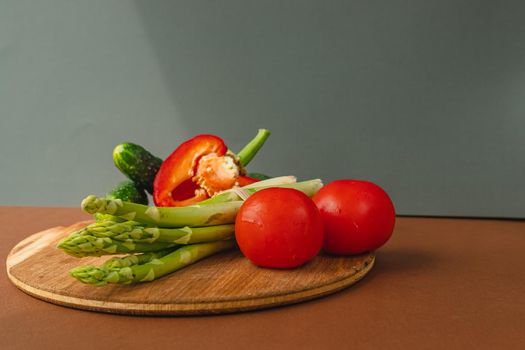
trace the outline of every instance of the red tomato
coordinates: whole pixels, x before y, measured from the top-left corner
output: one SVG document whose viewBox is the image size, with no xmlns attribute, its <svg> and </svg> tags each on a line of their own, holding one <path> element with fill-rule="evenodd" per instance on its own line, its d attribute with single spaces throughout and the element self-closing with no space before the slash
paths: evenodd
<svg viewBox="0 0 525 350">
<path fill-rule="evenodd" d="M 324 225 L 324 251 L 335 254 L 357 254 L 376 249 L 385 244 L 392 235 L 395 222 L 395 210 L 392 202 L 386 192 L 378 186 L 368 181 L 350 180 L 336 180 L 322 187 L 313 198 L 321 213 Z"/>
<path fill-rule="evenodd" d="M 316 256 L 322 247 L 323 239 L 323 226 L 321 216 L 317 208 L 311 199 L 303 193 L 295 189 L 279 188 L 269 188 L 258 191 L 247 199 L 240 209 L 236 218 L 235 229 L 236 240 L 243 254 L 256 265 L 264 267 L 279 268 L 292 268 L 302 265 Z"/>
</svg>

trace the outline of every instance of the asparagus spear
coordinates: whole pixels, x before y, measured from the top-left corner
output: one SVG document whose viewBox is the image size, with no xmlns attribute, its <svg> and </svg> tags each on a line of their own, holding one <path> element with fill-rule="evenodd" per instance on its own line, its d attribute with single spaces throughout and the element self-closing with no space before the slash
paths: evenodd
<svg viewBox="0 0 525 350">
<path fill-rule="evenodd" d="M 194 205 L 183 207 L 163 207 L 147 206 L 115 199 L 104 198 L 91 195 L 83 200 L 81 204 L 82 209 L 91 214 L 98 213 L 119 216 L 131 220 L 139 221 L 146 224 L 164 227 L 207 226 L 222 224 L 233 223 L 236 215 L 243 201 L 236 201 L 221 203 L 214 203 L 206 205 Z"/>
<path fill-rule="evenodd" d="M 93 216 L 96 222 L 110 221 L 119 222 L 123 222 L 127 220 L 117 216 L 106 214 L 95 213 L 94 216 Z"/>
<path fill-rule="evenodd" d="M 103 285 L 107 283 L 106 279 L 111 273 L 110 280 L 115 277 L 115 273 L 112 274 L 113 271 L 117 271 L 136 265 L 140 265 L 152 262 L 154 259 L 158 259 L 174 251 L 176 248 L 141 254 L 134 254 L 123 257 L 115 257 L 108 260 L 100 267 L 90 266 L 80 266 L 73 269 L 69 272 L 72 276 L 85 283 L 97 285 Z"/>
<path fill-rule="evenodd" d="M 175 228 L 170 228 L 148 227 L 136 221 L 129 221 L 121 222 L 106 221 L 95 223 L 87 226 L 73 233 L 74 237 L 83 236 L 92 236 L 100 238 L 107 238 L 114 240 L 138 243 L 147 243 L 160 242 L 182 244 L 189 244 L 229 239 L 233 237 L 235 230 L 235 225 L 231 224 L 203 227 L 189 228 L 191 227 Z"/>
<path fill-rule="evenodd" d="M 129 258 L 121 264 L 120 260 L 113 260 L 112 264 L 109 261 L 101 267 L 89 266 L 83 266 L 75 268 L 70 272 L 73 277 L 84 283 L 96 285 L 103 285 L 109 283 L 113 283 L 126 284 L 138 282 L 148 282 L 180 269 L 215 253 L 233 248 L 235 244 L 234 240 L 221 241 L 188 245 L 161 256 L 154 255 L 156 253 L 136 256 L 136 258 Z"/>
<path fill-rule="evenodd" d="M 154 259 L 157 259 L 166 255 L 172 252 L 177 249 L 176 247 L 158 251 L 139 254 L 133 254 L 122 257 L 114 257 L 108 260 L 104 263 L 102 267 L 108 269 L 128 267 L 139 264 L 144 264 L 150 262 Z"/>
<path fill-rule="evenodd" d="M 57 247 L 66 253 L 75 257 L 98 256 L 116 254 L 142 252 L 148 252 L 157 251 L 177 246 L 177 243 L 155 242 L 150 243 L 146 242 L 136 242 L 132 239 L 128 239 L 124 241 L 115 240 L 109 237 L 98 237 L 88 234 L 82 234 L 77 231 L 60 241 Z"/>
</svg>

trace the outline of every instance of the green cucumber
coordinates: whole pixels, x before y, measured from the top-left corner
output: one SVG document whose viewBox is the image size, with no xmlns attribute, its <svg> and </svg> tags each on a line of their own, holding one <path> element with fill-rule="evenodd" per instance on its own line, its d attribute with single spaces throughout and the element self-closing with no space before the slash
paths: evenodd
<svg viewBox="0 0 525 350">
<path fill-rule="evenodd" d="M 253 172 L 254 173 L 248 173 L 247 176 L 255 179 L 262 180 L 266 180 L 272 178 L 269 176 L 261 173 L 257 173 Z"/>
<path fill-rule="evenodd" d="M 135 203 L 140 204 L 148 205 L 148 198 L 146 192 L 140 187 L 136 185 L 133 181 L 125 180 L 120 183 L 116 186 L 108 193 L 106 197 L 112 199 L 121 199 L 121 200 Z"/>
<path fill-rule="evenodd" d="M 116 166 L 121 172 L 140 187 L 143 188 L 151 194 L 153 193 L 153 185 L 154 179 L 162 163 L 163 160 L 153 155 L 141 146 L 133 143 L 122 143 L 117 145 L 113 151 L 113 159 Z"/>
</svg>

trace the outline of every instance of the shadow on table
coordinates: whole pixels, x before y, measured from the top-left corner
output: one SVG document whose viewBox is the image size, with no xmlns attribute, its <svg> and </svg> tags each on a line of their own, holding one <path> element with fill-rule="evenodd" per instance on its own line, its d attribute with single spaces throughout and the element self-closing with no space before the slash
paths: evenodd
<svg viewBox="0 0 525 350">
<path fill-rule="evenodd" d="M 373 269 L 387 272 L 392 271 L 400 272 L 401 271 L 413 270 L 432 269 L 438 260 L 434 252 L 408 249 L 399 249 L 395 250 L 387 250 L 383 251 L 379 250 L 376 254 L 376 265 Z"/>
<path fill-rule="evenodd" d="M 373 268 L 360 282 L 348 289 L 349 292 L 357 288 L 361 288 L 370 283 L 375 283 L 377 278 L 397 276 L 415 273 L 419 274 L 423 272 L 432 271 L 436 266 L 439 260 L 439 259 L 434 252 L 411 249 L 397 249 L 395 250 L 381 250 L 377 251 L 375 264 Z"/>
</svg>

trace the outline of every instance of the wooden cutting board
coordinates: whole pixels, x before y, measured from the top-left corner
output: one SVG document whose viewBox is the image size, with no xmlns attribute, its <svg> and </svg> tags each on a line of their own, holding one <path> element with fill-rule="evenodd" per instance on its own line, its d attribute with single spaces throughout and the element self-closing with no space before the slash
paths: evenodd
<svg viewBox="0 0 525 350">
<path fill-rule="evenodd" d="M 37 298 L 53 303 L 70 307 L 111 313 L 145 315 L 179 315 L 229 313 L 272 307 L 304 301 L 333 293 L 355 283 L 366 275 L 374 265 L 374 253 L 351 257 L 339 257 L 320 255 L 303 267 L 291 270 L 280 270 L 259 268 L 252 264 L 237 251 L 232 251 L 212 256 L 153 282 L 133 285 L 108 285 L 100 287 L 82 284 L 68 275 L 69 270 L 79 265 L 100 264 L 109 257 L 79 259 L 69 256 L 54 247 L 61 238 L 89 223 L 81 222 L 68 227 L 57 227 L 37 233 L 20 242 L 11 251 L 6 262 L 8 277 L 21 290 Z"/>
</svg>

